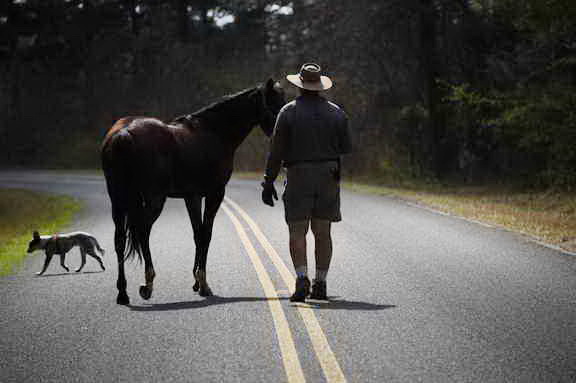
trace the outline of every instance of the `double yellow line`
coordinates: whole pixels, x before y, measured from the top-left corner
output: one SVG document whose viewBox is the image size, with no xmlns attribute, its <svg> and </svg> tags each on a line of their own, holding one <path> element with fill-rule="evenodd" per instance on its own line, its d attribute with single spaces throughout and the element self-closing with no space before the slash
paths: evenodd
<svg viewBox="0 0 576 383">
<path fill-rule="evenodd" d="M 285 264 L 256 223 L 237 203 L 226 197 L 225 202 L 222 206 L 223 211 L 227 214 L 234 226 L 245 249 L 256 271 L 267 298 L 276 330 L 288 382 L 306 382 L 289 326 L 277 293 L 272 281 L 242 224 L 235 214 L 232 209 L 244 220 L 280 274 L 287 288 L 291 289 L 295 283 L 294 278 Z M 313 311 L 309 308 L 298 305 L 297 309 L 304 323 L 327 382 L 346 382 L 344 375 L 330 347 L 326 337 Z"/>
</svg>

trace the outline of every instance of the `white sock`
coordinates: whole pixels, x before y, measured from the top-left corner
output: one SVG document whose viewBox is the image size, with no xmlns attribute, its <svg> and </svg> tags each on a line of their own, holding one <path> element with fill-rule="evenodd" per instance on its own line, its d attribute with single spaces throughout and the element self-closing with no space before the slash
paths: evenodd
<svg viewBox="0 0 576 383">
<path fill-rule="evenodd" d="M 302 278 L 307 277 L 307 266 L 298 266 L 300 267 L 296 267 L 295 271 L 298 278 Z"/>
<path fill-rule="evenodd" d="M 328 270 L 324 270 L 318 269 L 316 271 L 316 280 L 319 281 L 325 281 L 327 276 Z"/>
</svg>

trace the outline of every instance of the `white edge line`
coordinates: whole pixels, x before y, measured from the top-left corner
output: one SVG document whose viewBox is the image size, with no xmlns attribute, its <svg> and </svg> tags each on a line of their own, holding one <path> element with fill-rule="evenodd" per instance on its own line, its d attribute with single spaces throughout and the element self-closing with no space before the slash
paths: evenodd
<svg viewBox="0 0 576 383">
<path fill-rule="evenodd" d="M 482 226 L 487 228 L 499 230 L 519 236 L 528 241 L 549 249 L 556 251 L 565 256 L 576 256 L 576 252 L 572 252 L 561 247 L 560 246 L 548 243 L 533 235 L 526 233 L 510 229 L 503 226 L 488 223 L 465 217 L 451 213 L 439 210 L 423 204 L 406 200 L 400 197 L 390 196 L 409 206 L 427 211 L 444 216 L 459 219 L 464 221 Z M 384 198 L 388 196 L 380 196 Z"/>
</svg>

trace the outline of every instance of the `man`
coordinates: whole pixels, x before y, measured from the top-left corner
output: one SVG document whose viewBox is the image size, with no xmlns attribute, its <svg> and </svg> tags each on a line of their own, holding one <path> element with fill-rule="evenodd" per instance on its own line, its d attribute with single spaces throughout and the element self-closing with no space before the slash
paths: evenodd
<svg viewBox="0 0 576 383">
<path fill-rule="evenodd" d="M 304 302 L 308 295 L 313 299 L 327 300 L 326 287 L 326 279 L 332 255 L 331 223 L 340 221 L 340 155 L 351 152 L 351 145 L 346 114 L 337 106 L 318 94 L 332 87 L 332 81 L 326 76 L 321 75 L 321 67 L 313 63 L 303 64 L 299 74 L 285 76 L 287 80 L 300 89 L 300 96 L 283 107 L 277 118 L 263 182 L 262 200 L 266 205 L 274 206 L 273 199 L 278 199 L 274 183 L 282 165 L 287 168 L 287 180 L 283 198 L 285 209 L 285 218 L 289 228 L 290 252 L 297 276 L 295 291 L 291 298 L 291 302 Z M 310 295 L 310 284 L 307 273 L 306 235 L 310 226 L 315 239 L 316 276 Z"/>
</svg>

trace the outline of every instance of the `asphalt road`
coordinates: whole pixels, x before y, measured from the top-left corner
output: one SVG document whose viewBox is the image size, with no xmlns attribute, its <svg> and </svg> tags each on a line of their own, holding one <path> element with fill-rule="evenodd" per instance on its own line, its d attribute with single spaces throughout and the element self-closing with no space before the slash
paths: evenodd
<svg viewBox="0 0 576 383">
<path fill-rule="evenodd" d="M 282 207 L 269 208 L 260 203 L 257 182 L 232 180 L 226 192 L 231 201 L 217 215 L 208 262 L 208 279 L 216 297 L 204 299 L 192 291 L 193 237 L 182 200 L 169 200 L 153 231 L 151 245 L 157 275 L 153 299 L 144 302 L 138 295 L 138 286 L 143 283 L 143 266 L 135 262 L 127 265 L 128 290 L 132 306 L 116 306 L 116 264 L 113 246 L 113 226 L 103 179 L 99 176 L 42 172 L 0 172 L 0 187 L 19 187 L 74 195 L 85 202 L 87 208 L 70 230 L 85 230 L 95 235 L 106 250 L 104 273 L 91 258 L 82 273 L 65 273 L 54 260 L 44 277 L 37 277 L 44 255 L 31 256 L 20 273 L 0 279 L 0 382 L 267 382 L 296 381 L 403 382 L 576 382 L 576 259 L 516 235 L 425 210 L 390 198 L 343 192 L 343 222 L 334 226 L 335 251 L 328 281 L 329 304 L 290 304 L 282 264 L 291 269 Z M 67 256 L 72 270 L 80 263 L 77 249 Z M 233 207 L 236 202 L 249 218 Z M 308 259 L 313 271 L 313 256 Z"/>
</svg>

